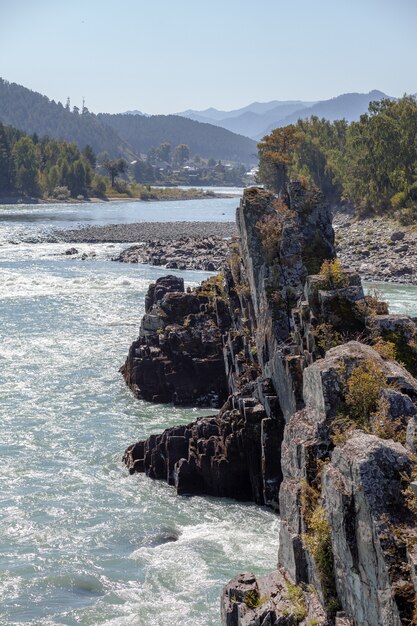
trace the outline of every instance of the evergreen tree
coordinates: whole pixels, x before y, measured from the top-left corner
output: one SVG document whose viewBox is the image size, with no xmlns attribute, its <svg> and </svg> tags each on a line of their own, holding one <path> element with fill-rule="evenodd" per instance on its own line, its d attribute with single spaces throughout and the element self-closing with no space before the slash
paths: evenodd
<svg viewBox="0 0 417 626">
<path fill-rule="evenodd" d="M 87 144 L 83 150 L 82 153 L 85 158 L 90 164 L 93 169 L 95 169 L 97 161 L 96 156 L 93 149 L 90 145 Z"/>
<path fill-rule="evenodd" d="M 39 194 L 38 167 L 35 147 L 33 141 L 27 136 L 19 139 L 15 144 L 13 148 L 13 157 L 15 172 L 16 188 L 23 193 L 36 196 Z"/>
<path fill-rule="evenodd" d="M 9 191 L 13 189 L 12 174 L 12 161 L 10 144 L 3 125 L 0 121 L 0 192 Z"/>
<path fill-rule="evenodd" d="M 76 197 L 79 195 L 87 195 L 86 182 L 86 171 L 84 165 L 81 160 L 76 160 L 73 164 L 71 170 L 71 182 L 70 189 L 72 197 Z"/>
<path fill-rule="evenodd" d="M 65 158 L 61 158 L 59 163 L 60 175 L 60 185 L 63 186 L 70 188 L 70 182 L 71 169 L 68 162 Z"/>
</svg>

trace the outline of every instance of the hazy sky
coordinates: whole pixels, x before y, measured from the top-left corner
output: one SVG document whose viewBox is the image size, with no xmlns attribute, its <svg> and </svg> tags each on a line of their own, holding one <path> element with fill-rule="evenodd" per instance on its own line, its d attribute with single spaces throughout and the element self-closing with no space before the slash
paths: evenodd
<svg viewBox="0 0 417 626">
<path fill-rule="evenodd" d="M 212 106 L 225 109 L 237 108 L 255 100 L 290 99 L 317 100 L 352 91 L 367 92 L 375 88 L 394 96 L 417 92 L 417 0 L 146 0 L 0 0 L 0 76 L 63 102 L 70 96 L 72 105 L 81 105 L 83 95 L 90 110 L 116 112 L 133 109 L 154 113 L 176 112 L 189 108 L 203 109 Z"/>
</svg>

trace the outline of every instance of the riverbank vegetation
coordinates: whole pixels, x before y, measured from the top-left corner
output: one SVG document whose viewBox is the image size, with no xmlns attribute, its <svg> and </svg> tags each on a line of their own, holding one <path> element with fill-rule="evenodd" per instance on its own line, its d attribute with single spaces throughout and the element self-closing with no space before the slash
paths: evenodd
<svg viewBox="0 0 417 626">
<path fill-rule="evenodd" d="M 19 200 L 42 199 L 62 202 L 69 201 L 82 201 L 91 198 L 112 199 L 169 200 L 181 200 L 213 197 L 215 193 L 195 188 L 183 189 L 169 186 L 165 188 L 158 185 L 173 183 L 169 173 L 153 177 L 158 187 L 136 181 L 135 175 L 138 160 L 130 164 L 122 158 L 112 160 L 103 152 L 98 160 L 92 148 L 88 145 L 81 151 L 73 144 L 45 137 L 40 139 L 37 135 L 29 136 L 11 127 L 0 124 L 0 203 L 2 198 L 7 202 Z M 220 166 L 215 164 L 217 171 L 221 171 Z"/>
<path fill-rule="evenodd" d="M 417 102 L 415 96 L 405 96 L 398 100 L 386 99 L 370 104 L 368 113 L 361 116 L 359 121 L 348 124 L 344 119 L 332 122 L 312 116 L 309 120 L 299 120 L 296 124 L 274 130 L 258 144 L 260 160 L 259 180 L 269 188 L 279 193 L 288 177 L 299 177 L 307 184 L 313 184 L 321 190 L 328 201 L 337 204 L 346 202 L 351 204 L 359 216 L 372 213 L 388 215 L 399 219 L 402 224 L 407 225 L 417 222 Z"/>
<path fill-rule="evenodd" d="M 0 122 L 0 192 L 3 196 L 16 194 L 23 197 L 48 198 L 64 201 L 70 198 L 84 199 L 90 196 L 105 197 L 106 187 L 106 180 L 95 172 L 96 160 L 93 150 L 87 145 L 83 151 L 78 150 L 77 145 L 45 137 L 40 139 L 37 135 L 29 136 L 13 128 L 4 126 Z"/>
<path fill-rule="evenodd" d="M 253 181 L 250 173 L 242 163 L 217 161 L 213 158 L 203 158 L 197 154 L 192 155 L 190 147 L 186 144 L 180 144 L 173 148 L 169 142 L 164 142 L 158 146 L 152 147 L 146 154 L 142 154 L 139 158 L 132 163 L 131 170 L 132 176 L 136 182 L 147 185 L 164 185 L 173 186 L 177 185 L 206 186 L 244 186 Z"/>
<path fill-rule="evenodd" d="M 107 184 L 106 191 L 106 197 L 109 199 L 138 199 L 143 201 L 160 200 L 183 200 L 196 199 L 213 198 L 217 196 L 214 192 L 209 190 L 205 191 L 200 188 L 192 188 L 184 189 L 176 187 L 160 187 L 147 185 L 143 185 L 136 183 L 127 183 L 124 179 L 116 182 L 114 188 Z"/>
</svg>

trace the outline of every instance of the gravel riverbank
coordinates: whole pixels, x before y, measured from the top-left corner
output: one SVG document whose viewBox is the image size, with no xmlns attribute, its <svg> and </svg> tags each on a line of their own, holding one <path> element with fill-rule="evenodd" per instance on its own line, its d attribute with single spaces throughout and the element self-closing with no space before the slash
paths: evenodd
<svg viewBox="0 0 417 626">
<path fill-rule="evenodd" d="M 99 226 L 89 226 L 72 230 L 56 230 L 53 236 L 56 241 L 62 241 L 70 243 L 125 243 L 142 242 L 158 240 L 178 240 L 183 237 L 202 238 L 214 237 L 223 239 L 231 237 L 237 234 L 235 222 L 144 222 L 142 223 L 122 224 Z"/>
<path fill-rule="evenodd" d="M 374 217 L 355 221 L 354 216 L 342 213 L 337 213 L 334 218 L 333 223 L 335 229 L 337 254 L 344 265 L 358 272 L 364 280 L 409 284 L 417 284 L 417 231 L 409 227 L 404 227 L 395 222 L 384 217 Z"/>
<path fill-rule="evenodd" d="M 134 243 L 138 245 L 129 248 L 114 260 L 132 263 L 144 263 L 182 269 L 219 269 L 225 257 L 227 250 L 224 240 L 237 234 L 234 222 L 146 222 L 140 223 L 99 226 L 91 226 L 70 230 L 55 231 L 50 240 L 72 243 Z M 412 229 L 399 226 L 396 222 L 380 217 L 376 217 L 355 221 L 354 216 L 339 212 L 334 218 L 334 227 L 336 232 L 337 252 L 343 264 L 358 272 L 364 280 L 409 284 L 417 284 L 417 232 Z"/>
</svg>

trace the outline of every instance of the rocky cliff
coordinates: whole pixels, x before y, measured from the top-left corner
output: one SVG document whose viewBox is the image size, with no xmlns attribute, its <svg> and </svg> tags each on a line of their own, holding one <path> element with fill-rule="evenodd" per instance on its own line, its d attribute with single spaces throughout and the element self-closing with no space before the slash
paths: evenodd
<svg viewBox="0 0 417 626">
<path fill-rule="evenodd" d="M 415 623 L 417 582 L 415 545 L 417 501 L 414 492 L 417 410 L 417 332 L 413 321 L 403 316 L 390 316 L 384 304 L 364 295 L 358 275 L 341 267 L 335 257 L 330 212 L 317 193 L 292 182 L 284 196 L 278 199 L 262 189 L 247 189 L 237 212 L 239 239 L 233 243 L 223 276 L 188 294 L 172 276 L 150 288 L 140 338 L 132 347 L 123 370 L 127 381 L 142 397 L 156 401 L 198 402 L 225 401 L 217 415 L 168 430 L 127 448 L 124 459 L 129 469 L 167 480 L 181 494 L 204 493 L 253 501 L 276 508 L 281 518 L 278 570 L 260 579 L 249 573 L 241 574 L 224 588 L 221 607 L 224 626 L 315 624 L 397 625 Z"/>
<path fill-rule="evenodd" d="M 145 314 L 141 322 L 139 338 L 132 345 L 125 363 L 120 370 L 131 389 L 139 397 L 152 402 L 170 402 L 182 404 L 219 407 L 227 397 L 227 388 L 222 349 L 222 332 L 230 326 L 230 317 L 222 299 L 223 287 L 220 280 L 214 279 L 207 281 L 196 289 L 185 292 L 183 279 L 173 276 L 167 276 L 159 279 L 149 287 L 145 302 Z"/>
</svg>

